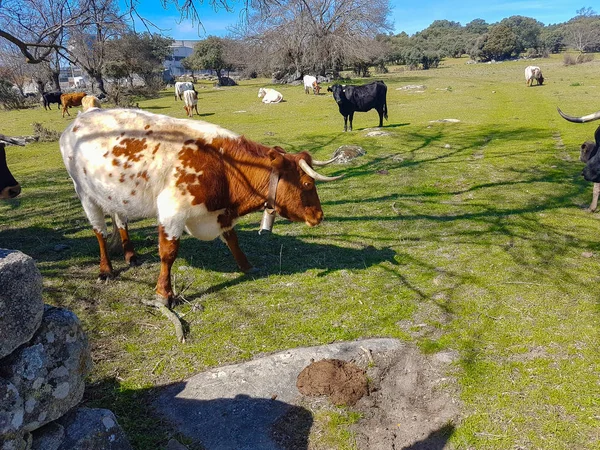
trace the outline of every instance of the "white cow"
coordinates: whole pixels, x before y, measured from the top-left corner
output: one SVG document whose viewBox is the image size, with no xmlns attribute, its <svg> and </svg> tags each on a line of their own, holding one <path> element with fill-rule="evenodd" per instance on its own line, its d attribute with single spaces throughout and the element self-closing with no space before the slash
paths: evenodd
<svg viewBox="0 0 600 450">
<path fill-rule="evenodd" d="M 541 69 L 537 66 L 528 66 L 525 70 L 525 77 L 527 86 L 533 86 L 533 80 L 537 81 L 538 85 L 542 85 L 544 81 L 544 78 L 542 74 Z"/>
<path fill-rule="evenodd" d="M 283 99 L 283 95 L 276 90 L 269 88 L 260 88 L 258 94 L 258 98 L 262 98 L 262 102 L 266 104 L 271 103 L 280 103 Z"/>
<path fill-rule="evenodd" d="M 311 89 L 315 95 L 318 95 L 320 91 L 320 87 L 315 76 L 305 75 L 303 78 L 304 89 L 306 94 L 309 94 Z"/>
<path fill-rule="evenodd" d="M 192 82 L 176 82 L 175 85 L 175 99 L 178 100 L 176 99 L 182 100 L 182 95 L 184 91 L 189 90 L 194 90 L 194 86 Z"/>
<path fill-rule="evenodd" d="M 184 110 L 186 111 L 187 116 L 192 117 L 193 115 L 194 108 L 196 112 L 199 116 L 199 113 L 197 107 L 198 99 L 198 95 L 196 91 L 192 90 L 185 90 L 183 93 L 184 106 Z"/>
</svg>

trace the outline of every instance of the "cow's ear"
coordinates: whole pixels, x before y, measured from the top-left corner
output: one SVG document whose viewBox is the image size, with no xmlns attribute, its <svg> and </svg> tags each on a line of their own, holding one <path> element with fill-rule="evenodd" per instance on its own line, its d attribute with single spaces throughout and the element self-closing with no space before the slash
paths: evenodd
<svg viewBox="0 0 600 450">
<path fill-rule="evenodd" d="M 268 155 L 270 159 L 271 163 L 271 166 L 276 169 L 279 170 L 283 169 L 285 162 L 285 158 L 284 158 L 282 153 L 277 150 L 277 148 L 269 150 Z"/>
</svg>

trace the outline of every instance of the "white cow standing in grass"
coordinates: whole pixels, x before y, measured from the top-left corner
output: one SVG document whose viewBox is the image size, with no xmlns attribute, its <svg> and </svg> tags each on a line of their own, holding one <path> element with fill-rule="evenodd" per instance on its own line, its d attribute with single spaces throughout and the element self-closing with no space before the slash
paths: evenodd
<svg viewBox="0 0 600 450">
<path fill-rule="evenodd" d="M 192 90 L 187 90 L 183 92 L 184 108 L 188 117 L 192 117 L 194 109 L 199 116 L 199 113 L 197 107 L 198 99 L 198 95 L 196 91 Z"/>
<path fill-rule="evenodd" d="M 175 85 L 175 99 L 182 100 L 182 96 L 184 91 L 189 90 L 195 90 L 192 82 L 176 82 Z"/>
<path fill-rule="evenodd" d="M 527 86 L 533 86 L 533 80 L 537 81 L 538 85 L 542 85 L 544 81 L 544 78 L 542 74 L 541 69 L 537 66 L 528 66 L 525 70 L 525 74 L 526 82 Z"/>
<path fill-rule="evenodd" d="M 320 93 L 320 87 L 315 76 L 305 75 L 303 78 L 304 89 L 306 94 L 310 94 L 311 89 L 316 96 Z"/>
<path fill-rule="evenodd" d="M 283 99 L 283 95 L 275 89 L 267 88 L 260 88 L 258 94 L 258 98 L 262 98 L 262 102 L 266 104 L 271 103 L 280 103 Z"/>
</svg>

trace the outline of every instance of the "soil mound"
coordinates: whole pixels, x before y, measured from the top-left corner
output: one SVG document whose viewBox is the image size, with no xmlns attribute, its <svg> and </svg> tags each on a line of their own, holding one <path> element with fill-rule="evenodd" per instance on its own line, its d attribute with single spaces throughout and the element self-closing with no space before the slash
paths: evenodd
<svg viewBox="0 0 600 450">
<path fill-rule="evenodd" d="M 315 362 L 313 362 L 302 370 L 297 379 L 297 388 L 303 395 L 312 396 L 326 395 L 330 397 L 331 402 L 337 406 L 343 405 L 352 406 L 365 395 L 368 395 L 368 382 L 365 371 L 360 368 L 354 363 L 336 359 L 325 359 Z"/>
</svg>

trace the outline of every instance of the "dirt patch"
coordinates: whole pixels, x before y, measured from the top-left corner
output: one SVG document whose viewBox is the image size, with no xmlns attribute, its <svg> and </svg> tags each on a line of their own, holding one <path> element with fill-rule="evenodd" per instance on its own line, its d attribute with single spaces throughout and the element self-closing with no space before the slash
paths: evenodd
<svg viewBox="0 0 600 450">
<path fill-rule="evenodd" d="M 358 400 L 368 393 L 368 383 L 365 371 L 353 363 L 337 359 L 325 359 L 312 363 L 301 371 L 297 380 L 297 388 L 302 395 L 312 396 L 327 395 L 333 404 L 337 406 L 345 405 L 350 406 L 355 405 Z"/>
<path fill-rule="evenodd" d="M 452 362 L 456 359 L 452 352 L 443 352 L 433 355 L 424 355 L 414 346 L 409 345 L 391 353 L 375 355 L 375 364 L 367 370 L 367 375 L 372 382 L 370 395 L 361 399 L 354 407 L 364 417 L 351 428 L 355 432 L 358 447 L 362 450 L 407 449 L 434 449 L 439 450 L 447 448 L 447 443 L 454 430 L 454 425 L 459 417 L 458 390 L 454 379 L 451 375 Z"/>
</svg>

